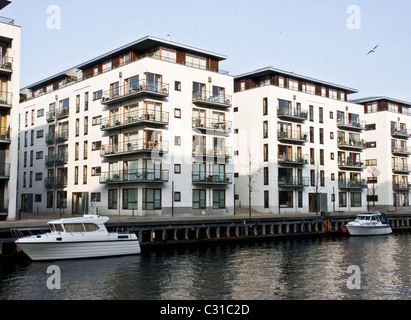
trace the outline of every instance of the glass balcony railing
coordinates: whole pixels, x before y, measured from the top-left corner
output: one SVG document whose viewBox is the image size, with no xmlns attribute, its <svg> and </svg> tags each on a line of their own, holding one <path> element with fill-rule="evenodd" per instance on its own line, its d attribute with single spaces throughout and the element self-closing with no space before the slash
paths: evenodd
<svg viewBox="0 0 411 320">
<path fill-rule="evenodd" d="M 167 97 L 169 93 L 169 84 L 160 82 L 144 80 L 140 80 L 130 84 L 114 88 L 113 88 L 102 93 L 101 103 L 108 104 L 115 103 L 129 98 L 133 98 L 142 95 L 150 94 L 159 97 Z"/>
<path fill-rule="evenodd" d="M 309 186 L 309 177 L 278 177 L 278 186 L 281 187 L 305 187 Z"/>
<path fill-rule="evenodd" d="M 295 142 L 303 143 L 308 141 L 308 136 L 307 132 L 293 131 L 286 131 L 278 130 L 277 132 L 277 136 L 278 140 L 282 141 Z"/>
<path fill-rule="evenodd" d="M 11 107 L 12 103 L 12 93 L 10 92 L 4 91 L 0 91 L 0 107 L 4 107 L 8 108 Z"/>
<path fill-rule="evenodd" d="M 124 142 L 119 144 L 114 144 L 105 145 L 101 146 L 100 152 L 100 156 L 106 157 L 119 155 L 124 154 L 138 153 L 145 152 L 168 152 L 168 141 L 152 141 L 144 139 L 135 139 L 137 140 L 132 140 L 128 142 Z"/>
<path fill-rule="evenodd" d="M 139 109 L 139 110 L 128 112 L 118 115 L 102 119 L 100 127 L 101 130 L 106 130 L 117 129 L 134 125 L 145 122 L 149 122 L 153 124 L 160 124 L 165 125 L 169 123 L 169 112 L 162 112 L 153 110 Z"/>
<path fill-rule="evenodd" d="M 210 157 L 221 157 L 230 158 L 232 155 L 232 148 L 228 147 L 209 146 L 203 145 L 194 145 L 193 148 L 192 153 L 193 157 L 205 157 L 203 156 Z"/>
<path fill-rule="evenodd" d="M 282 153 L 278 154 L 278 163 L 281 164 L 302 164 L 300 165 L 308 164 L 308 155 L 306 154 L 301 154 L 295 153 L 293 154 Z"/>
<path fill-rule="evenodd" d="M 0 142 L 5 143 L 10 143 L 10 128 L 1 127 L 0 130 Z"/>
<path fill-rule="evenodd" d="M 366 184 L 365 180 L 339 180 L 338 183 L 338 187 L 342 189 L 352 189 L 350 188 L 357 189 L 362 189 L 367 188 L 367 182 Z"/>
<path fill-rule="evenodd" d="M 121 183 L 135 183 L 142 182 L 146 183 L 151 182 L 155 183 L 156 182 L 167 182 L 169 179 L 169 171 L 165 170 L 133 169 L 123 170 L 118 171 L 108 172 L 101 173 L 100 178 L 100 184 Z"/>
<path fill-rule="evenodd" d="M 365 130 L 365 121 L 356 120 L 345 118 L 338 118 L 337 121 L 337 127 L 341 129 L 354 130 Z"/>
<path fill-rule="evenodd" d="M 192 120 L 192 127 L 196 129 L 210 129 L 214 131 L 216 130 L 224 132 L 231 132 L 232 126 L 232 122 L 230 121 L 225 121 L 221 119 L 208 118 L 200 117 L 193 117 Z"/>
<path fill-rule="evenodd" d="M 308 111 L 295 108 L 283 108 L 279 107 L 278 109 L 277 107 L 277 117 L 280 118 L 292 120 L 307 120 L 308 118 Z"/>
<path fill-rule="evenodd" d="M 46 143 L 49 144 L 56 142 L 68 140 L 69 133 L 68 130 L 60 130 L 62 131 L 57 131 L 53 133 L 50 133 L 46 134 L 45 139 Z"/>
<path fill-rule="evenodd" d="M 232 184 L 233 180 L 233 175 L 230 173 L 207 173 L 203 171 L 194 171 L 192 174 L 192 182 L 195 184 Z"/>
<path fill-rule="evenodd" d="M 221 107 L 231 107 L 232 103 L 232 97 L 228 95 L 222 94 L 217 94 L 209 92 L 193 92 L 192 95 L 192 101 L 195 103 L 201 103 L 207 105 Z"/>
<path fill-rule="evenodd" d="M 1 72 L 5 72 L 9 73 L 12 72 L 12 65 L 13 59 L 9 57 L 5 56 L 4 56 L 0 58 L 0 74 Z"/>
</svg>

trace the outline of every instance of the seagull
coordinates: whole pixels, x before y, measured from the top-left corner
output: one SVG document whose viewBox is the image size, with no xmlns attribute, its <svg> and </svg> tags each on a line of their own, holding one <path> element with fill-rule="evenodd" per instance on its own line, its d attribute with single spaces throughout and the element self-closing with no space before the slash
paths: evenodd
<svg viewBox="0 0 411 320">
<path fill-rule="evenodd" d="M 376 46 L 371 50 L 367 53 L 367 55 L 371 53 L 375 53 L 375 49 L 379 46 L 378 45 Z"/>
</svg>

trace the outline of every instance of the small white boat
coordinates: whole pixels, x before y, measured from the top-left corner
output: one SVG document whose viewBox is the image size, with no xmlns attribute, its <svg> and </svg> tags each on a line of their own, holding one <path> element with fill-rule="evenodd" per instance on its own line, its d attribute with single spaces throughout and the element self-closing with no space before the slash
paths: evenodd
<svg viewBox="0 0 411 320">
<path fill-rule="evenodd" d="M 345 226 L 350 235 L 384 235 L 391 234 L 392 231 L 385 214 L 381 213 L 364 213 L 357 215 L 355 220 L 350 222 Z"/>
<path fill-rule="evenodd" d="M 97 215 L 85 215 L 81 217 L 53 220 L 48 222 L 50 231 L 45 233 L 23 236 L 21 229 L 15 229 L 14 232 L 22 236 L 15 241 L 16 245 L 33 260 L 53 260 L 100 257 L 138 254 L 141 252 L 139 241 L 134 233 L 112 232 L 108 232 L 104 223 L 108 221 L 108 217 Z"/>
</svg>

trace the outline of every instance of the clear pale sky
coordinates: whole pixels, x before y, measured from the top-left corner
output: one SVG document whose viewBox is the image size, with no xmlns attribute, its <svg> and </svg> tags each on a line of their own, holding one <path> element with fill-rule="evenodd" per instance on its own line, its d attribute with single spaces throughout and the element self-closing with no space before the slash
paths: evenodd
<svg viewBox="0 0 411 320">
<path fill-rule="evenodd" d="M 114 1 L 100 0 L 13 0 L 11 4 L 0 12 L 1 16 L 15 19 L 15 24 L 22 27 L 21 64 L 21 87 L 25 86 L 67 69 L 101 54 L 148 35 L 166 39 L 168 33 L 172 41 L 226 55 L 228 59 L 219 66 L 233 76 L 269 66 L 358 89 L 360 94 L 351 95 L 350 99 L 383 95 L 411 102 L 411 1 L 401 0 L 326 0 L 217 0 L 200 1 L 170 0 L 118 0 Z M 47 13 L 47 9 L 52 5 L 60 7 L 61 29 L 50 29 L 47 24 L 53 13 Z M 360 20 L 352 20 L 353 12 L 347 13 L 347 8 L 353 4 L 360 9 Z M 347 20 L 351 21 L 358 29 L 347 28 Z M 367 55 L 368 51 L 379 44 L 374 54 Z"/>
</svg>

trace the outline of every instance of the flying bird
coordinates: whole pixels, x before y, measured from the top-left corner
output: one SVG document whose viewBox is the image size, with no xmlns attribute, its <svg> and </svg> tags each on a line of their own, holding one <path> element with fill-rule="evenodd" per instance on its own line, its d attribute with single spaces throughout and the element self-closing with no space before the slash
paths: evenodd
<svg viewBox="0 0 411 320">
<path fill-rule="evenodd" d="M 375 53 L 375 49 L 379 46 L 378 45 L 376 46 L 371 50 L 367 53 L 367 55 L 371 53 Z"/>
</svg>

